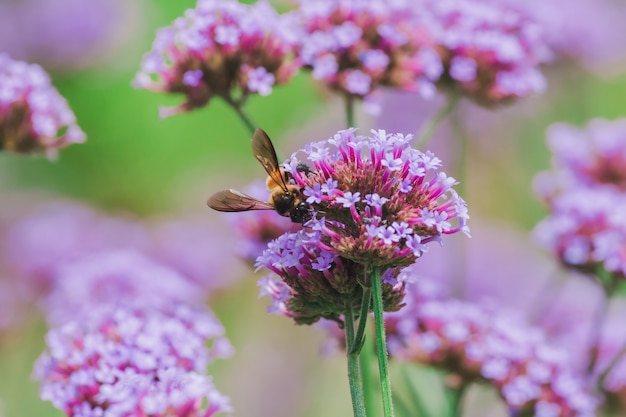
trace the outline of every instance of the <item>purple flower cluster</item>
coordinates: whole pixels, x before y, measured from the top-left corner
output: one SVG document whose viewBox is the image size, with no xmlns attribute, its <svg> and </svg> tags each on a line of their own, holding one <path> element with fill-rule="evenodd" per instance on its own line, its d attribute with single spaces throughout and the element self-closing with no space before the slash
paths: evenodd
<svg viewBox="0 0 626 417">
<path fill-rule="evenodd" d="M 74 143 L 81 143 L 85 141 L 85 135 L 76 123 L 76 119 L 65 100 L 51 84 L 49 76 L 40 66 L 14 60 L 5 54 L 0 54 L 0 150 L 21 153 L 45 152 L 49 158 L 53 158 L 59 149 Z"/>
<path fill-rule="evenodd" d="M 239 262 L 229 249 L 229 245 L 234 245 L 234 241 L 216 236 L 217 225 L 204 220 L 188 216 L 175 219 L 162 218 L 144 222 L 129 216 L 107 214 L 77 202 L 60 200 L 42 204 L 31 211 L 9 220 L 7 227 L 0 236 L 0 261 L 6 269 L 6 275 L 16 279 L 34 299 L 46 294 L 59 284 L 60 270 L 68 265 L 85 260 L 87 265 L 98 260 L 145 259 L 137 265 L 146 264 L 148 258 L 155 268 L 166 269 L 180 276 L 204 296 L 208 296 L 216 289 L 230 285 L 237 273 Z M 132 251 L 134 255 L 122 256 L 119 252 Z"/>
<path fill-rule="evenodd" d="M 87 317 L 95 306 L 103 305 L 118 306 L 130 305 L 139 306 L 162 306 L 174 302 L 198 305 L 202 303 L 203 292 L 197 287 L 175 271 L 154 261 L 136 251 L 126 250 L 122 251 L 109 251 L 88 255 L 55 269 L 54 286 L 43 302 L 47 320 L 55 324 L 60 324 L 71 320 L 76 317 Z"/>
<path fill-rule="evenodd" d="M 299 324 L 312 324 L 323 318 L 341 323 L 343 315 L 350 309 L 358 312 L 363 296 L 363 288 L 371 285 L 364 281 L 366 277 L 366 269 L 365 265 L 343 258 L 322 248 L 320 242 L 321 232 L 304 229 L 295 233 L 287 233 L 269 243 L 268 247 L 257 260 L 256 268 L 266 268 L 275 273 L 280 279 L 273 275 L 266 276 L 259 281 L 260 296 L 269 296 L 273 299 L 269 312 L 285 314 Z M 385 311 L 394 311 L 401 307 L 400 303 L 404 295 L 404 285 L 391 279 L 392 275 L 390 270 L 383 279 L 388 282 L 383 282 L 383 302 Z"/>
<path fill-rule="evenodd" d="M 536 188 L 550 210 L 550 215 L 537 225 L 534 233 L 541 245 L 547 248 L 564 264 L 575 268 L 591 271 L 600 266 L 617 278 L 626 277 L 626 219 L 623 208 L 626 201 L 626 120 L 611 121 L 593 120 L 585 129 L 579 129 L 563 124 L 553 125 L 548 132 L 548 142 L 553 153 L 553 171 L 539 174 L 536 183 Z"/>
<path fill-rule="evenodd" d="M 319 233 L 319 244 L 322 249 L 358 263 L 387 269 L 411 264 L 424 253 L 429 242 L 440 241 L 442 235 L 460 232 L 470 233 L 465 221 L 469 218 L 466 203 L 452 188 L 456 180 L 437 170 L 442 162 L 430 152 L 423 153 L 410 146 L 411 135 L 387 134 L 384 130 L 372 131 L 372 137 L 357 136 L 354 129 L 340 131 L 328 140 L 310 143 L 302 151 L 315 169 L 308 173 L 296 169 L 301 162 L 295 152 L 284 168 L 291 173 L 296 184 L 302 188 L 307 201 L 316 215 L 306 226 Z"/>
<path fill-rule="evenodd" d="M 223 328 L 208 311 L 180 305 L 173 305 L 166 309 L 110 308 L 95 309 L 89 320 L 72 321 L 51 330 L 45 338 L 49 349 L 40 356 L 35 365 L 34 374 L 41 384 L 41 397 L 71 417 L 109 416 L 113 417 L 150 416 L 210 417 L 219 412 L 230 412 L 229 401 L 215 389 L 210 378 L 204 374 L 207 366 L 214 358 L 222 357 L 230 353 L 230 347 L 223 337 Z"/>
<path fill-rule="evenodd" d="M 173 25 L 159 30 L 151 51 L 144 57 L 141 69 L 134 79 L 134 86 L 159 92 L 180 93 L 186 96 L 185 102 L 177 107 L 163 109 L 161 115 L 165 116 L 202 107 L 215 95 L 231 103 L 237 100 L 242 101 L 251 94 L 267 95 L 271 93 L 273 86 L 287 83 L 300 65 L 293 58 L 295 44 L 290 16 L 281 16 L 266 2 L 262 1 L 251 5 L 245 5 L 233 0 L 199 0 L 196 8 L 187 10 L 184 16 L 175 20 Z"/>
<path fill-rule="evenodd" d="M 486 382 L 497 388 L 512 415 L 558 416 L 565 417 L 592 417 L 598 401 L 590 394 L 583 379 L 570 368 L 570 358 L 566 349 L 557 348 L 550 344 L 544 332 L 528 324 L 513 312 L 485 304 L 478 304 L 452 299 L 439 299 L 427 295 L 416 285 L 408 285 L 407 290 L 406 307 L 400 311 L 387 316 L 386 323 L 389 330 L 388 345 L 390 354 L 397 359 L 430 365 L 442 368 L 459 376 L 464 384 L 475 382 Z"/>
<path fill-rule="evenodd" d="M 491 106 L 511 101 L 535 93 L 542 92 L 545 88 L 545 80 L 537 67 L 549 59 L 551 55 L 542 35 L 540 26 L 530 18 L 515 8 L 502 2 L 486 0 L 422 0 L 424 17 L 437 44 L 437 48 L 445 68 L 445 72 L 440 81 L 440 86 L 467 96 L 482 105 Z"/>
<path fill-rule="evenodd" d="M 362 98 L 367 97 L 380 86 L 393 87 L 408 91 L 414 91 L 428 97 L 434 94 L 434 84 L 440 77 L 443 67 L 426 26 L 420 25 L 411 3 L 406 1 L 319 0 L 312 1 L 300 0 L 297 12 L 302 32 L 299 45 L 299 56 L 306 68 L 311 69 L 313 79 L 322 80 L 331 88 L 347 96 Z"/>
</svg>

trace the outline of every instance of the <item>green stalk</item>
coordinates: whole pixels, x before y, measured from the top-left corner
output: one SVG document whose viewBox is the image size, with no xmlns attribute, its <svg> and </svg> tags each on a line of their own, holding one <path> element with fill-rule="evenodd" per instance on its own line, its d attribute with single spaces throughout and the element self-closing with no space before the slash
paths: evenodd
<svg viewBox="0 0 626 417">
<path fill-rule="evenodd" d="M 347 128 L 355 127 L 354 108 L 354 97 L 350 95 L 347 95 L 345 99 L 345 106 L 346 120 Z"/>
<path fill-rule="evenodd" d="M 359 353 L 354 353 L 354 315 L 351 303 L 348 303 L 346 307 L 345 322 L 346 347 L 348 366 L 348 375 L 353 411 L 354 417 L 366 417 L 365 401 L 364 396 L 361 379 L 361 373 L 359 359 Z"/>
<path fill-rule="evenodd" d="M 455 108 L 459 98 L 459 95 L 455 94 L 450 94 L 447 98 L 446 102 L 429 121 L 424 124 L 418 133 L 416 143 L 418 149 L 423 149 L 432 138 L 433 135 L 438 127 L 453 110 Z"/>
<path fill-rule="evenodd" d="M 455 388 L 447 387 L 446 390 L 446 397 L 448 401 L 448 417 L 459 417 L 461 414 L 461 401 L 463 397 L 466 388 L 465 384 L 461 384 L 460 386 Z"/>
<path fill-rule="evenodd" d="M 243 101 L 239 100 L 240 101 L 236 101 L 231 97 L 223 97 L 227 104 L 231 106 L 245 126 L 250 133 L 250 135 L 253 135 L 255 131 L 257 126 L 252 122 L 251 118 L 247 115 L 243 109 Z"/>
<path fill-rule="evenodd" d="M 353 350 L 358 354 L 361 350 L 363 346 L 364 340 L 364 334 L 366 326 L 368 315 L 370 308 L 372 295 L 371 288 L 364 288 L 361 309 L 359 315 L 359 322 L 357 330 L 355 336 L 354 341 L 354 345 Z"/>
<path fill-rule="evenodd" d="M 388 357 L 386 345 L 386 340 L 383 313 L 382 282 L 381 283 L 380 271 L 378 267 L 371 267 L 371 276 L 373 300 L 373 306 L 375 322 L 376 342 L 382 395 L 383 411 L 384 417 L 393 417 L 393 408 L 391 388 L 389 373 Z"/>
<path fill-rule="evenodd" d="M 380 404 L 375 399 L 378 395 L 379 390 L 378 386 L 378 382 L 372 368 L 375 355 L 373 343 L 364 343 L 363 347 L 360 354 L 361 363 L 361 367 L 366 409 L 370 417 L 378 417 L 380 414 Z M 371 327 L 368 326 L 364 340 L 367 341 L 373 341 L 374 337 Z"/>
</svg>

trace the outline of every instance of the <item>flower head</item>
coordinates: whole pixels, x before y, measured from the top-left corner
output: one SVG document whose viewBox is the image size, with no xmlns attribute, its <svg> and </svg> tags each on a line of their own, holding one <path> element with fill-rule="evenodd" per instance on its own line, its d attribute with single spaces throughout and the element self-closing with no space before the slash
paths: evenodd
<svg viewBox="0 0 626 417">
<path fill-rule="evenodd" d="M 626 195 L 610 189 L 603 189 L 582 187 L 564 191 L 550 200 L 549 205 L 551 213 L 535 227 L 534 235 L 539 244 L 548 249 L 566 266 L 583 271 L 592 271 L 599 265 L 612 274 L 614 278 L 622 278 L 626 276 L 626 217 L 623 208 L 626 203 Z"/>
<path fill-rule="evenodd" d="M 232 103 L 237 95 L 241 101 L 251 94 L 269 95 L 273 86 L 287 83 L 299 65 L 292 58 L 294 48 L 293 33 L 290 16 L 280 16 L 268 3 L 261 1 L 251 5 L 245 5 L 233 0 L 200 0 L 195 9 L 188 10 L 170 26 L 159 30 L 151 51 L 144 56 L 141 69 L 133 82 L 135 87 L 161 92 L 185 94 L 186 100 L 180 106 L 162 111 L 163 116 L 204 106 L 214 96 L 221 97 Z"/>
<path fill-rule="evenodd" d="M 583 128 L 579 128 L 563 123 L 551 125 L 547 133 L 547 142 L 553 154 L 552 159 L 552 171 L 542 174 L 537 181 L 537 188 L 544 191 L 544 197 L 550 199 L 550 191 L 556 191 L 560 188 L 582 186 L 614 188 L 619 191 L 626 192 L 626 119 L 611 121 L 600 119 L 594 119 Z"/>
<path fill-rule="evenodd" d="M 434 37 L 446 71 L 439 85 L 467 96 L 481 104 L 489 106 L 510 101 L 545 90 L 545 81 L 537 66 L 549 60 L 550 52 L 542 36 L 539 25 L 516 8 L 501 2 L 485 0 L 424 0 L 422 5 L 425 15 L 424 20 L 429 26 Z"/>
<path fill-rule="evenodd" d="M 47 319 L 54 324 L 66 323 L 76 317 L 84 317 L 99 306 L 106 305 L 120 306 L 127 305 L 158 307 L 169 305 L 174 302 L 194 304 L 199 305 L 202 301 L 202 292 L 177 272 L 150 259 L 139 252 L 129 250 L 121 251 L 117 250 L 88 255 L 62 266 L 55 271 L 54 286 L 44 302 Z"/>
<path fill-rule="evenodd" d="M 320 0 L 311 1 L 301 0 L 297 12 L 303 31 L 299 45 L 299 56 L 306 68 L 311 69 L 313 78 L 324 81 L 329 87 L 347 96 L 362 98 L 367 97 L 379 87 L 384 86 L 419 92 L 428 97 L 434 93 L 434 82 L 438 80 L 443 69 L 426 26 L 418 24 L 414 9 L 409 2 L 402 1 Z"/>
<path fill-rule="evenodd" d="M 412 137 L 399 134 L 388 134 L 384 131 L 372 131 L 372 137 L 357 136 L 354 129 L 340 131 L 328 140 L 309 144 L 303 151 L 315 171 L 307 174 L 294 168 L 300 163 L 295 152 L 285 169 L 291 173 L 296 184 L 302 188 L 305 195 L 313 193 L 319 188 L 321 195 L 309 203 L 316 215 L 306 226 L 320 233 L 319 243 L 323 249 L 352 261 L 385 269 L 410 265 L 426 251 L 428 242 L 439 241 L 442 235 L 459 232 L 470 233 L 466 223 L 468 217 L 466 204 L 452 188 L 456 181 L 438 170 L 441 161 L 429 152 L 424 153 L 412 148 L 409 143 Z"/>
<path fill-rule="evenodd" d="M 386 324 L 390 331 L 388 342 L 390 354 L 397 359 L 427 364 L 457 374 L 464 383 L 485 382 L 495 387 L 509 408 L 511 415 L 592 416 L 597 403 L 581 375 L 576 374 L 570 367 L 570 358 L 566 349 L 558 348 L 551 344 L 543 331 L 527 323 L 511 311 L 486 304 L 476 304 L 464 301 L 425 296 L 418 285 L 407 285 L 406 309 L 387 315 Z"/>
<path fill-rule="evenodd" d="M 85 135 L 76 123 L 76 119 L 65 100 L 51 84 L 49 76 L 40 66 L 14 60 L 5 54 L 0 54 L 0 150 L 22 153 L 44 152 L 50 157 L 54 157 L 59 149 L 74 143 L 81 143 L 85 141 Z"/>
<path fill-rule="evenodd" d="M 230 353 L 229 345 L 223 337 L 223 328 L 208 311 L 175 304 L 167 309 L 103 308 L 93 312 L 89 320 L 71 321 L 49 331 L 46 337 L 48 350 L 41 355 L 35 364 L 34 375 L 40 381 L 42 399 L 51 401 L 55 407 L 72 417 L 112 416 L 129 417 L 138 415 L 196 417 L 209 417 L 221 411 L 230 411 L 228 399 L 214 389 L 211 379 L 205 373 L 207 365 L 214 359 Z"/>
<path fill-rule="evenodd" d="M 321 233 L 304 229 L 294 233 L 287 233 L 274 240 L 257 260 L 257 268 L 267 268 L 276 274 L 279 279 L 272 275 L 259 280 L 260 296 L 269 295 L 273 302 L 269 312 L 280 313 L 292 318 L 299 324 L 312 324 L 323 318 L 342 323 L 342 317 L 347 311 L 348 306 L 358 312 L 363 296 L 363 288 L 371 285 L 364 281 L 366 273 L 366 266 L 344 258 L 320 248 Z M 392 311 L 401 307 L 400 302 L 404 294 L 403 283 L 385 282 L 383 286 L 383 302 L 385 311 Z M 390 270 L 383 279 L 394 275 Z"/>
</svg>

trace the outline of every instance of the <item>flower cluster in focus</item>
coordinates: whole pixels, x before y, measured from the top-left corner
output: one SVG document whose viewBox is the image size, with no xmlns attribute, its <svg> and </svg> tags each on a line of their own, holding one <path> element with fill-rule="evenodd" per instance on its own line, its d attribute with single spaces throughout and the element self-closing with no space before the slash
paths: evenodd
<svg viewBox="0 0 626 417">
<path fill-rule="evenodd" d="M 315 170 L 308 173 L 297 170 L 300 161 L 295 152 L 284 168 L 291 173 L 296 184 L 301 187 L 316 216 L 306 226 L 320 233 L 319 246 L 326 251 L 364 265 L 380 267 L 382 271 L 391 268 L 410 265 L 425 252 L 428 242 L 439 241 L 443 235 L 459 232 L 470 233 L 465 221 L 469 218 L 465 201 L 452 188 L 457 180 L 438 170 L 441 162 L 433 153 L 417 151 L 409 145 L 412 137 L 399 134 L 389 134 L 382 130 L 372 132 L 372 137 L 357 136 L 354 129 L 340 131 L 328 140 L 310 143 L 302 151 Z"/>
<path fill-rule="evenodd" d="M 59 149 L 74 143 L 81 143 L 85 141 L 85 135 L 76 123 L 75 115 L 70 109 L 66 101 L 51 84 L 49 76 L 40 66 L 14 60 L 5 54 L 0 54 L 0 150 L 21 153 L 28 153 L 45 152 L 48 157 L 54 157 Z"/>
<path fill-rule="evenodd" d="M 242 102 L 251 94 L 267 95 L 271 93 L 273 86 L 287 83 L 299 66 L 293 58 L 294 49 L 294 34 L 289 16 L 281 16 L 266 2 L 261 1 L 251 5 L 245 5 L 233 0 L 199 0 L 196 8 L 187 10 L 184 16 L 176 19 L 171 26 L 159 30 L 151 51 L 144 57 L 141 69 L 134 79 L 134 86 L 160 92 L 184 94 L 186 98 L 184 103 L 176 107 L 163 109 L 161 114 L 165 116 L 202 107 L 213 97 L 220 97 L 233 104 Z"/>
<path fill-rule="evenodd" d="M 391 356 L 401 360 L 434 366 L 460 377 L 460 384 L 485 381 L 497 388 L 512 415 L 526 415 L 571 417 L 594 416 L 597 401 L 591 394 L 583 378 L 572 370 L 567 350 L 553 346 L 541 329 L 531 326 L 511 311 L 486 304 L 478 304 L 452 299 L 438 299 L 421 290 L 419 284 L 407 286 L 406 307 L 398 312 L 387 315 L 386 322 L 389 332 L 388 345 Z"/>
<path fill-rule="evenodd" d="M 486 0 L 423 0 L 419 7 L 423 8 L 424 18 L 434 36 L 445 70 L 440 82 L 441 86 L 466 96 L 482 105 L 491 106 L 507 102 L 536 93 L 542 92 L 545 88 L 545 79 L 538 69 L 539 65 L 548 61 L 551 55 L 542 35 L 541 27 L 528 16 L 515 8 L 502 2 Z"/>
<path fill-rule="evenodd" d="M 434 85 L 441 75 L 443 68 L 430 34 L 425 25 L 420 25 L 410 2 L 406 1 L 387 2 L 378 0 L 371 1 L 353 0 L 334 0 L 312 1 L 300 0 L 297 12 L 302 32 L 299 44 L 299 56 L 304 67 L 310 69 L 313 79 L 322 80 L 331 88 L 347 96 L 362 98 L 367 97 L 380 86 L 397 88 L 407 91 L 418 92 L 427 97 L 433 96 L 435 90 Z"/>
</svg>

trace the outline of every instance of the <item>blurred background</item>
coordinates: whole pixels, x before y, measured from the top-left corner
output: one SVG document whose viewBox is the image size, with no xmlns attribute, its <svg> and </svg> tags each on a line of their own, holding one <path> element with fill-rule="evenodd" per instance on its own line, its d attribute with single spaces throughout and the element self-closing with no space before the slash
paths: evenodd
<svg viewBox="0 0 626 417">
<path fill-rule="evenodd" d="M 234 236 L 225 217 L 206 208 L 205 201 L 215 191 L 226 187 L 239 188 L 266 175 L 251 154 L 249 134 L 233 112 L 217 99 L 204 109 L 160 120 L 157 108 L 178 103 L 182 99 L 131 88 L 131 81 L 140 65 L 142 55 L 150 49 L 156 29 L 167 25 L 196 3 L 192 0 L 134 0 L 0 0 L 0 52 L 40 65 L 50 72 L 54 85 L 68 101 L 88 139 L 86 143 L 62 149 L 58 161 L 1 153 L 0 158 L 0 222 L 0 233 L 20 214 L 30 212 L 51 200 L 62 198 L 81 202 L 113 215 L 125 215 L 139 221 L 195 215 L 216 225 L 216 233 Z M 474 236 L 488 246 L 504 234 L 519 244 L 516 277 L 494 278 L 503 297 L 517 298 L 511 289 L 521 281 L 536 282 L 538 274 L 559 275 L 557 265 L 533 248 L 527 233 L 546 213 L 534 196 L 531 185 L 534 174 L 549 167 L 550 156 L 545 145 L 545 129 L 557 120 L 582 125 L 595 116 L 613 119 L 626 115 L 626 79 L 622 66 L 625 56 L 616 51 L 609 62 L 591 70 L 574 58 L 563 59 L 544 71 L 548 79 L 548 92 L 506 108 L 486 111 L 464 101 L 450 123 L 442 125 L 430 147 L 442 158 L 446 172 L 464 181 L 463 197 L 468 201 Z M 220 270 L 230 269 L 229 282 L 213 294 L 211 304 L 236 349 L 235 357 L 214 363 L 209 370 L 218 389 L 231 398 L 237 416 L 307 417 L 349 415 L 351 410 L 343 356 L 322 356 L 323 333 L 313 328 L 295 326 L 289 319 L 265 314 L 267 300 L 257 300 L 256 275 L 244 263 L 233 258 L 232 265 L 220 265 Z M 254 121 L 269 133 L 283 158 L 308 141 L 325 139 L 344 126 L 341 102 L 301 73 L 287 86 L 276 88 L 269 97 L 252 97 L 247 108 Z M 0 310 L 0 314 L 16 314 L 15 324 L 0 332 L 0 414 L 6 417 L 57 416 L 64 415 L 39 398 L 37 384 L 30 378 L 33 362 L 43 349 L 46 327 L 36 308 L 27 306 L 16 313 Z M 407 94 L 384 93 L 382 114 L 375 117 L 358 112 L 357 125 L 362 129 L 379 128 L 411 134 L 441 105 L 441 101 L 426 102 Z M 469 137 L 467 166 L 462 169 L 454 146 L 459 132 Z M 519 307 L 532 312 L 538 299 L 530 295 Z M 614 27 L 616 39 L 624 39 L 624 28 Z M 6 291 L 0 302 L 8 305 L 12 297 Z M 442 250 L 456 245 L 454 236 Z M 290 6 L 282 1 L 277 7 L 284 11 Z M 512 267 L 508 264 L 497 270 L 506 272 Z M 537 273 L 537 264 L 546 266 Z"/>
</svg>

